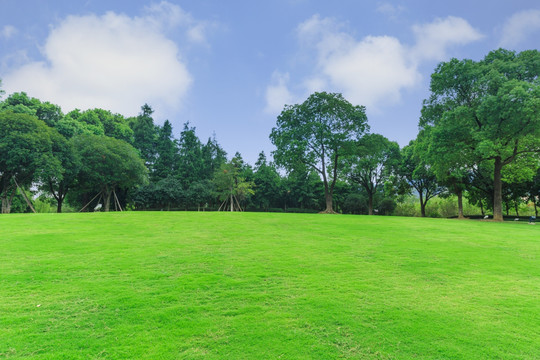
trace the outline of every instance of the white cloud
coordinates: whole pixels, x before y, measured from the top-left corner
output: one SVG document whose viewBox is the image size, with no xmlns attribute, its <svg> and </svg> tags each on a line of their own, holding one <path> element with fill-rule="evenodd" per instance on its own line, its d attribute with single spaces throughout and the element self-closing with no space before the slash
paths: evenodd
<svg viewBox="0 0 540 360">
<path fill-rule="evenodd" d="M 360 104 L 371 107 L 384 100 L 385 103 L 397 103 L 400 99 L 400 93 L 403 88 L 414 86 L 420 78 L 418 71 L 407 59 L 406 49 L 396 38 L 385 36 L 369 36 L 345 49 L 330 54 L 321 60 L 321 70 L 330 80 L 334 88 L 341 89 L 347 99 L 356 104 Z"/>
<path fill-rule="evenodd" d="M 392 19 L 394 19 L 404 11 L 406 9 L 402 6 L 398 5 L 397 6 L 386 2 L 382 2 L 377 6 L 376 11 L 382 14 L 387 16 Z"/>
<path fill-rule="evenodd" d="M 298 26 L 297 33 L 303 51 L 307 51 L 309 55 L 303 57 L 316 59 L 312 74 L 300 81 L 305 91 L 302 98 L 315 91 L 331 91 L 340 92 L 354 104 L 364 105 L 372 110 L 382 105 L 394 104 L 400 102 L 402 92 L 418 85 L 422 77 L 418 67 L 425 61 L 444 60 L 448 46 L 463 45 L 480 39 L 482 35 L 461 18 L 449 17 L 445 19 L 437 19 L 432 23 L 413 27 L 413 31 L 416 36 L 416 43 L 412 45 L 403 44 L 398 38 L 390 36 L 367 36 L 359 40 L 355 39 L 344 27 L 331 18 L 325 18 L 315 15 Z M 272 98 L 274 107 L 278 107 L 278 96 Z M 288 92 L 289 97 L 295 95 Z M 277 86 L 273 84 L 268 89 Z"/>
<path fill-rule="evenodd" d="M 1 29 L 0 30 L 0 38 L 9 39 L 13 36 L 18 32 L 16 28 L 14 26 L 10 25 L 6 25 Z"/>
<path fill-rule="evenodd" d="M 447 57 L 446 52 L 449 47 L 456 45 L 463 45 L 482 39 L 483 35 L 471 26 L 466 20 L 456 17 L 450 16 L 444 19 L 438 18 L 434 22 L 427 24 L 413 26 L 413 31 L 416 37 L 416 44 L 412 50 L 412 56 L 419 60 L 434 60 L 439 61 L 443 60 Z"/>
<path fill-rule="evenodd" d="M 156 27 L 165 30 L 173 29 L 177 27 L 181 27 L 186 28 L 186 35 L 188 40 L 194 43 L 207 44 L 206 35 L 207 30 L 215 25 L 209 22 L 196 20 L 191 14 L 185 11 L 179 6 L 162 0 L 162 2 L 153 4 L 145 8 L 148 15 L 145 19 Z"/>
<path fill-rule="evenodd" d="M 273 115 L 278 114 L 282 111 L 285 105 L 290 105 L 295 103 L 295 99 L 291 92 L 288 90 L 289 73 L 282 73 L 275 71 L 272 76 L 271 84 L 267 87 L 265 96 L 266 102 L 265 112 Z"/>
<path fill-rule="evenodd" d="M 186 15 L 178 6 L 161 2 L 160 7 L 169 7 L 169 20 L 155 8 L 143 17 L 130 17 L 112 12 L 101 15 L 69 16 L 51 31 L 42 49 L 45 61 L 28 63 L 5 74 L 3 81 L 7 93 L 23 91 L 27 92 L 32 96 L 59 104 L 65 112 L 75 108 L 83 109 L 100 107 L 127 115 L 137 114 L 141 105 L 147 103 L 162 111 L 178 109 L 192 82 L 192 78 L 176 44 L 163 34 L 163 24 L 168 20 L 167 26 L 176 25 L 181 17 Z"/>
<path fill-rule="evenodd" d="M 539 31 L 540 29 L 540 10 L 527 10 L 525 11 L 519 12 L 511 16 L 506 22 L 502 31 L 502 36 L 499 46 L 507 48 L 512 48 L 518 45 L 522 42 L 529 36 Z"/>
</svg>

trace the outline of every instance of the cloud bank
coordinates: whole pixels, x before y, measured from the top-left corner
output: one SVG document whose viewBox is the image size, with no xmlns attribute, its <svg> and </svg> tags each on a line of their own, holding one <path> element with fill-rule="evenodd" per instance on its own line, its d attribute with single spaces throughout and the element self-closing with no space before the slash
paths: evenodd
<svg viewBox="0 0 540 360">
<path fill-rule="evenodd" d="M 81 16 L 69 16 L 51 30 L 42 49 L 44 61 L 29 62 L 7 73 L 2 79 L 7 93 L 25 91 L 31 96 L 59 104 L 65 112 L 76 108 L 83 109 L 99 107 L 130 116 L 138 113 L 141 105 L 147 103 L 159 108 L 174 110 L 180 106 L 193 80 L 177 44 L 166 36 L 167 31 L 181 26 L 187 39 L 193 42 L 205 42 L 204 24 L 199 23 L 178 6 L 165 2 L 145 8 L 145 15 L 141 17 L 130 17 L 112 12 L 99 16 L 94 14 Z"/>
<path fill-rule="evenodd" d="M 343 29 L 343 26 L 333 19 L 315 15 L 298 26 L 297 31 L 298 39 L 302 49 L 310 54 L 316 60 L 311 75 L 300 81 L 304 86 L 305 91 L 303 97 L 312 92 L 321 90 L 340 92 L 352 103 L 364 105 L 371 109 L 383 105 L 399 103 L 403 91 L 417 86 L 422 78 L 418 67 L 428 61 L 441 61 L 447 58 L 447 50 L 454 46 L 462 46 L 480 39 L 484 37 L 466 21 L 456 17 L 449 17 L 442 19 L 435 19 L 432 23 L 413 26 L 412 31 L 416 40 L 413 45 L 404 44 L 398 38 L 390 36 L 367 36 L 359 40 Z M 277 113 L 282 109 L 284 104 L 278 105 L 277 97 L 271 97 L 272 105 L 267 95 L 267 110 L 272 109 Z M 279 83 L 280 93 L 293 97 L 288 88 L 286 82 Z M 275 89 L 276 86 L 275 82 L 266 89 Z"/>
</svg>

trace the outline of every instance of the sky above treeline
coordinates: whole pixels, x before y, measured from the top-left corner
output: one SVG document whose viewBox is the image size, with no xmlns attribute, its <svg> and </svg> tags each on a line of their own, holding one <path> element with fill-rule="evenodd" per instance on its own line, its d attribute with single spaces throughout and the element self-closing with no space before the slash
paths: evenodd
<svg viewBox="0 0 540 360">
<path fill-rule="evenodd" d="M 60 105 L 65 113 L 74 109 L 104 108 L 127 116 L 136 116 L 145 102 L 153 107 L 155 123 L 161 124 L 167 119 L 172 122 L 177 139 L 185 121 L 196 127 L 198 136 L 204 141 L 213 134 L 231 157 L 238 150 L 249 163 L 254 163 L 260 150 L 270 154 L 273 147 L 268 137 L 284 105 L 301 103 L 314 91 L 341 92 L 352 104 L 366 106 L 371 132 L 379 133 L 403 146 L 416 137 L 422 101 L 429 96 L 429 78 L 437 64 L 452 58 L 480 60 L 490 51 L 500 47 L 518 51 L 540 48 L 540 2 L 536 0 L 421 1 L 293 0 L 256 1 L 246 0 L 127 1 L 95 0 L 80 1 L 0 0 L 0 78 L 6 94 L 23 91 L 34 97 Z"/>
</svg>

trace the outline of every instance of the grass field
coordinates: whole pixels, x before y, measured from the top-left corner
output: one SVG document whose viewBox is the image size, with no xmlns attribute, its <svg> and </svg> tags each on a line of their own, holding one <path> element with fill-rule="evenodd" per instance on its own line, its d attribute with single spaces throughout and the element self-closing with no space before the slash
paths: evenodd
<svg viewBox="0 0 540 360">
<path fill-rule="evenodd" d="M 124 212 L 116 213 L 0 215 L 0 358 L 15 359 L 336 359 L 540 359 L 540 227 L 523 224 L 412 218 L 251 213 Z"/>
</svg>

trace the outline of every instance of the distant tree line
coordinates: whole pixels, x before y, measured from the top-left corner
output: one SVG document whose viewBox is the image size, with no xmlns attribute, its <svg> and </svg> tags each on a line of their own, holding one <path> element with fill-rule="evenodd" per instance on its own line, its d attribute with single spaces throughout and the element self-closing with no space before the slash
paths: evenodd
<svg viewBox="0 0 540 360">
<path fill-rule="evenodd" d="M 418 197 L 421 215 L 425 217 L 428 201 L 437 196 L 455 195 L 459 217 L 463 217 L 463 198 L 479 206 L 482 212 L 492 211 L 494 220 L 500 220 L 512 210 L 519 216 L 519 204 L 532 203 L 537 216 L 540 193 L 540 55 L 536 50 L 517 53 L 501 49 L 490 53 L 481 61 L 455 59 L 439 64 L 432 75 L 429 98 L 424 101 L 420 119 L 418 137 L 403 148 L 379 134 L 370 133 L 364 106 L 352 106 L 340 93 L 313 93 L 303 104 L 286 105 L 269 137 L 276 148 L 271 162 L 262 151 L 253 166 L 244 162 L 240 152 L 229 158 L 214 136 L 202 142 L 195 129 L 186 122 L 176 138 L 168 119 L 162 126 L 154 124 L 152 108 L 145 103 L 137 117 L 125 117 L 103 109 L 75 110 L 64 115 L 59 106 L 28 97 L 24 92 L 12 94 L 0 102 L 0 196 L 3 213 L 29 210 L 25 204 L 38 194 L 54 202 L 59 213 L 67 203 L 71 210 L 92 211 L 99 202 L 105 212 L 111 209 L 156 210 L 227 210 L 312 212 L 391 215 L 398 203 L 410 193 Z"/>
</svg>

